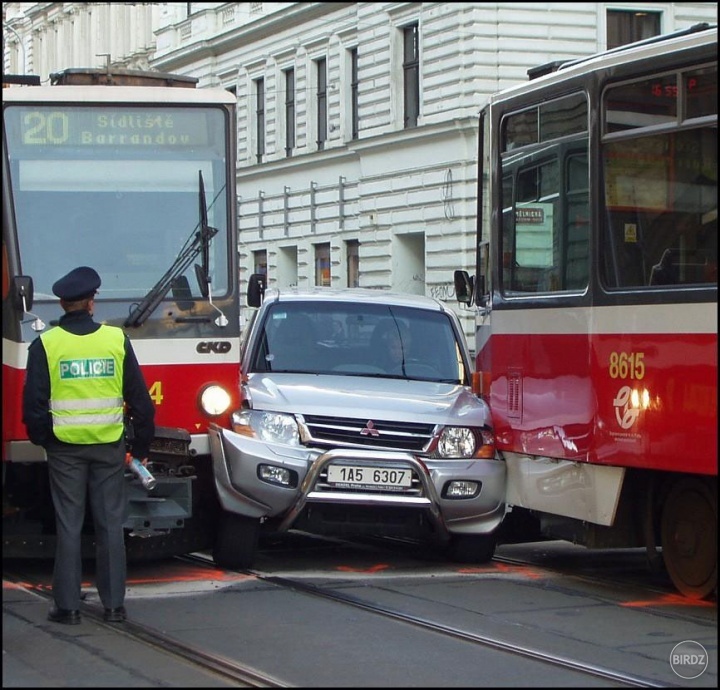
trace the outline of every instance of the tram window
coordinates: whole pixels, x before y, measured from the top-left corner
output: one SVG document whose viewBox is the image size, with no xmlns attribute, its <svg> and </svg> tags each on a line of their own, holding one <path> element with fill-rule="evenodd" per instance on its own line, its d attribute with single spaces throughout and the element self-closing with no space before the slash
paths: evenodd
<svg viewBox="0 0 720 690">
<path fill-rule="evenodd" d="M 567 189 L 566 236 L 564 244 L 564 288 L 568 290 L 582 290 L 588 285 L 589 277 L 588 259 L 589 255 L 589 180 L 588 157 L 586 153 L 569 156 L 566 166 Z"/>
<path fill-rule="evenodd" d="M 602 251 L 601 262 L 603 279 L 608 288 L 640 288 L 645 286 L 694 285 L 717 284 L 717 129 L 712 126 L 605 143 L 603 151 L 606 211 L 600 244 Z"/>
<path fill-rule="evenodd" d="M 510 150 L 538 142 L 538 109 L 534 108 L 529 110 L 512 115 L 506 118 L 503 129 L 503 150 Z"/>
<path fill-rule="evenodd" d="M 538 165 L 529 164 L 518 170 L 516 175 L 507 174 L 503 177 L 502 284 L 505 294 L 515 295 L 585 289 L 588 283 L 589 219 L 588 194 L 588 157 L 584 141 L 581 151 L 567 152 L 568 146 L 558 146 L 559 155 L 557 159 Z M 508 173 L 514 166 L 508 161 Z M 564 159 L 564 167 L 559 163 Z"/>
<path fill-rule="evenodd" d="M 554 220 L 557 197 L 557 185 L 547 180 L 557 180 L 557 164 L 553 163 L 522 172 L 518 177 L 518 192 L 514 209 L 516 242 L 515 243 L 515 261 L 519 266 L 544 270 L 553 268 Z M 551 186 L 555 187 L 555 193 L 548 195 Z"/>
<path fill-rule="evenodd" d="M 587 101 L 584 93 L 580 93 L 553 100 L 530 109 L 509 115 L 505 119 L 502 126 L 503 135 L 502 150 L 507 151 L 542 142 L 546 142 L 587 131 Z"/>
<path fill-rule="evenodd" d="M 605 125 L 607 133 L 642 127 L 647 127 L 664 124 L 673 123 L 677 120 L 677 75 L 673 74 L 661 76 L 608 89 L 605 99 Z"/>
<path fill-rule="evenodd" d="M 578 94 L 573 96 L 561 99 L 544 104 L 540 107 L 540 141 L 545 142 L 562 137 L 587 131 L 587 102 L 584 94 Z"/>
<path fill-rule="evenodd" d="M 604 101 L 604 122 L 605 134 L 647 127 L 677 123 L 681 119 L 687 119 L 717 114 L 717 67 L 713 65 L 682 72 L 660 75 L 645 79 L 612 87 L 605 92 Z"/>
<path fill-rule="evenodd" d="M 505 175 L 502 180 L 502 229 L 501 246 L 503 285 L 504 289 L 510 289 L 511 281 L 511 272 L 514 261 L 513 240 L 514 233 L 513 214 L 513 177 L 510 175 Z"/>
<path fill-rule="evenodd" d="M 692 118 L 717 114 L 717 93 L 718 89 L 717 78 L 717 66 L 689 71 L 683 75 L 685 102 L 685 118 Z"/>
</svg>

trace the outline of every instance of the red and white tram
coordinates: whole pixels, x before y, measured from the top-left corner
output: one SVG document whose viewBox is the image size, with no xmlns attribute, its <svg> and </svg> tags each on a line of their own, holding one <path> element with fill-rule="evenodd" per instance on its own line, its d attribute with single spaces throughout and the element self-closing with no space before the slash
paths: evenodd
<svg viewBox="0 0 720 690">
<path fill-rule="evenodd" d="M 77 265 L 90 265 L 100 273 L 103 283 L 96 299 L 96 319 L 124 328 L 132 340 L 156 409 L 157 433 L 148 465 L 159 483 L 150 494 L 130 478 L 130 513 L 127 524 L 129 558 L 181 553 L 212 545 L 217 506 L 207 435 L 209 421 L 223 421 L 228 409 L 238 407 L 239 314 L 235 177 L 235 99 L 224 89 L 195 89 L 196 79 L 157 73 L 72 69 L 51 76 L 51 86 L 20 77 L 3 78 L 2 206 L 3 406 L 3 556 L 52 556 L 54 521 L 43 449 L 28 442 L 20 413 L 28 344 L 60 317 L 59 303 L 50 290 L 55 280 Z M 88 549 L 93 539 L 88 525 Z"/>
<path fill-rule="evenodd" d="M 462 269 L 454 274 L 459 302 L 475 306 L 478 389 L 491 406 L 498 446 L 508 465 L 508 524 L 521 517 L 538 527 L 541 535 L 601 548 L 645 546 L 655 559 L 659 548 L 674 585 L 689 597 L 706 597 L 717 590 L 717 27 L 702 25 L 569 63 L 493 97 L 480 115 L 477 261 L 474 278 Z"/>
</svg>

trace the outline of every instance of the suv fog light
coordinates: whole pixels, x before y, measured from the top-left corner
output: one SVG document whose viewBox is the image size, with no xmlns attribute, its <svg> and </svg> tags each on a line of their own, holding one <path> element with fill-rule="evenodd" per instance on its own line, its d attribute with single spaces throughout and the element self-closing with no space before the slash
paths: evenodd
<svg viewBox="0 0 720 690">
<path fill-rule="evenodd" d="M 285 487 L 293 487 L 297 486 L 297 473 L 293 471 L 280 467 L 271 465 L 265 465 L 263 464 L 258 466 L 258 476 L 260 480 Z"/>
<path fill-rule="evenodd" d="M 457 481 L 452 481 L 446 484 L 443 494 L 443 498 L 452 499 L 461 499 L 474 498 L 479 494 L 481 486 L 480 482 L 472 481 L 461 480 Z"/>
</svg>

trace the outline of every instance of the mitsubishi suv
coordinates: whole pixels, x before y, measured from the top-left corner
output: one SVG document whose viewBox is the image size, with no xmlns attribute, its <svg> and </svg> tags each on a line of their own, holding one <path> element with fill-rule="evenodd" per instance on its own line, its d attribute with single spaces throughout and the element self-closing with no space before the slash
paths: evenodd
<svg viewBox="0 0 720 690">
<path fill-rule="evenodd" d="M 424 540 L 458 562 L 485 562 L 494 555 L 497 530 L 505 515 L 506 466 L 496 451 L 487 404 L 472 391 L 472 364 L 459 320 L 453 310 L 434 298 L 368 289 L 263 290 L 260 277 L 252 276 L 249 304 L 260 307 L 252 313 L 241 347 L 241 408 L 231 414 L 231 428 L 211 426 L 210 439 L 215 481 L 222 512 L 213 555 L 218 566 L 238 569 L 252 566 L 260 534 L 295 530 L 331 536 L 396 536 Z"/>
</svg>

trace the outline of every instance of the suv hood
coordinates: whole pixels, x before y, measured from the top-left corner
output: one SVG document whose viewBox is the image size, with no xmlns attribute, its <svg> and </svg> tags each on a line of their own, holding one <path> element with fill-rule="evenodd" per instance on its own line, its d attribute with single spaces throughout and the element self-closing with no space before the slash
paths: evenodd
<svg viewBox="0 0 720 690">
<path fill-rule="evenodd" d="M 411 422 L 476 426 L 491 425 L 488 406 L 464 385 L 390 378 L 312 374 L 272 374 L 256 373 L 248 376 L 247 389 L 253 409 L 279 412 Z"/>
</svg>

